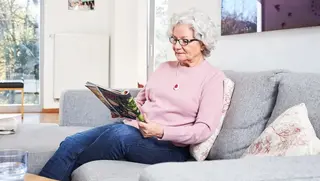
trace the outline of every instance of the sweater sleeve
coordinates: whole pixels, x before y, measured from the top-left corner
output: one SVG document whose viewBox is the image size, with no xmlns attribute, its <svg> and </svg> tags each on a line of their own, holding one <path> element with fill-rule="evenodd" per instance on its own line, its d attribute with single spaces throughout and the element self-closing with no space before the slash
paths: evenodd
<svg viewBox="0 0 320 181">
<path fill-rule="evenodd" d="M 200 99 L 200 103 L 198 113 L 194 124 L 190 126 L 176 126 L 178 127 L 166 126 L 164 128 L 164 132 L 163 136 L 160 140 L 165 140 L 187 145 L 196 144 L 200 143 L 204 141 L 209 138 L 215 129 L 217 127 L 222 115 L 223 103 L 223 81 L 225 77 L 224 74 L 219 72 L 210 78 L 210 80 L 204 85 Z"/>
</svg>

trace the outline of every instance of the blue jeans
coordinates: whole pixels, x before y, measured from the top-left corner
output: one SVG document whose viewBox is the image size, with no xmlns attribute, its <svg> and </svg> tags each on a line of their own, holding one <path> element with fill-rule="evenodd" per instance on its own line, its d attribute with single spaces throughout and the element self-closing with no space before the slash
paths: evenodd
<svg viewBox="0 0 320 181">
<path fill-rule="evenodd" d="M 180 162 L 185 161 L 190 157 L 188 147 L 178 147 L 167 141 L 161 141 L 155 138 L 144 138 L 138 129 L 122 123 L 116 123 L 98 127 L 69 136 L 62 142 L 57 150 L 38 175 L 62 181 L 69 181 L 73 171 L 81 165 L 94 160 L 124 160 L 147 164 L 154 164 L 164 162 Z"/>
</svg>

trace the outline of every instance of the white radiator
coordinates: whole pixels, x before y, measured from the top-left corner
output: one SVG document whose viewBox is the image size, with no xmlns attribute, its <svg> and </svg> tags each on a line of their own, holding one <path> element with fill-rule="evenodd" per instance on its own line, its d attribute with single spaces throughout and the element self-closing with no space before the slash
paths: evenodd
<svg viewBox="0 0 320 181">
<path fill-rule="evenodd" d="M 84 84 L 88 81 L 94 82 L 102 85 L 108 87 L 109 85 L 109 35 L 105 34 L 54 34 L 52 36 L 54 45 L 53 46 L 53 95 L 54 99 L 59 99 L 61 94 L 64 90 L 71 89 L 85 89 Z"/>
</svg>

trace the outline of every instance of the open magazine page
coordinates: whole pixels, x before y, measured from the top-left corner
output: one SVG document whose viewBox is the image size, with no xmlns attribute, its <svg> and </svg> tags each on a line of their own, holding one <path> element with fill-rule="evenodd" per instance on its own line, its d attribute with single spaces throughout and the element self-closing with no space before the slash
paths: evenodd
<svg viewBox="0 0 320 181">
<path fill-rule="evenodd" d="M 110 111 L 115 114 L 119 116 L 120 116 L 120 113 L 118 112 L 117 111 L 114 107 L 112 107 L 111 103 L 106 100 L 101 92 L 100 92 L 98 87 L 93 84 L 89 82 L 85 85 L 85 86 L 94 93 L 95 96 L 106 106 L 107 106 Z"/>
<path fill-rule="evenodd" d="M 123 117 L 131 119 L 136 119 L 137 117 L 140 121 L 144 121 L 143 117 L 134 100 L 134 99 L 128 91 L 122 91 L 124 92 L 118 91 L 118 92 L 114 90 L 112 91 L 104 89 L 100 87 L 98 87 L 98 88 L 108 102 L 110 102 L 112 105 L 117 111 Z"/>
<path fill-rule="evenodd" d="M 127 95 L 127 97 L 119 97 L 120 100 L 119 101 L 122 105 L 122 106 L 127 108 L 129 113 L 132 114 L 136 115 L 136 118 L 139 118 L 137 119 L 144 122 L 145 121 L 143 116 L 139 109 L 139 108 L 134 99 L 134 96 L 133 98 L 129 92 Z"/>
</svg>

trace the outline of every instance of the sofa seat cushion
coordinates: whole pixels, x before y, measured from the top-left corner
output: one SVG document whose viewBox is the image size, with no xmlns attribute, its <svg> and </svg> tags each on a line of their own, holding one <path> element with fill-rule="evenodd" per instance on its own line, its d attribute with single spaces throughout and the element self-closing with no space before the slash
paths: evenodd
<svg viewBox="0 0 320 181">
<path fill-rule="evenodd" d="M 320 138 L 320 74 L 312 73 L 282 73 L 277 75 L 280 81 L 278 90 L 278 94 L 275 106 L 270 119 L 267 124 L 267 126 L 271 124 L 276 118 L 286 110 L 295 105 L 302 103 L 306 105 L 308 111 L 308 115 L 311 122 L 316 132 L 318 138 Z"/>
<path fill-rule="evenodd" d="M 179 181 L 193 180 L 210 181 L 278 181 L 320 181 L 320 156 L 302 156 L 300 157 L 254 157 L 239 159 L 198 162 L 178 163 L 164 163 L 147 167 L 142 173 L 139 180 L 142 181 L 166 181 L 170 180 Z"/>
<path fill-rule="evenodd" d="M 15 134 L 9 135 L 0 135 L 0 149 L 21 149 L 25 150 L 29 152 L 28 163 L 28 172 L 31 173 L 38 174 L 42 168 L 54 153 L 59 146 L 60 142 L 64 140 L 68 136 L 80 131 L 88 129 L 87 127 L 61 127 L 56 124 L 20 124 Z"/>
<path fill-rule="evenodd" d="M 72 173 L 72 181 L 134 181 L 138 180 L 140 174 L 144 168 L 148 166 L 148 165 L 130 162 L 124 161 L 114 161 L 104 160 L 101 160 L 97 161 L 93 161 L 85 164 L 81 166 Z"/>
</svg>

